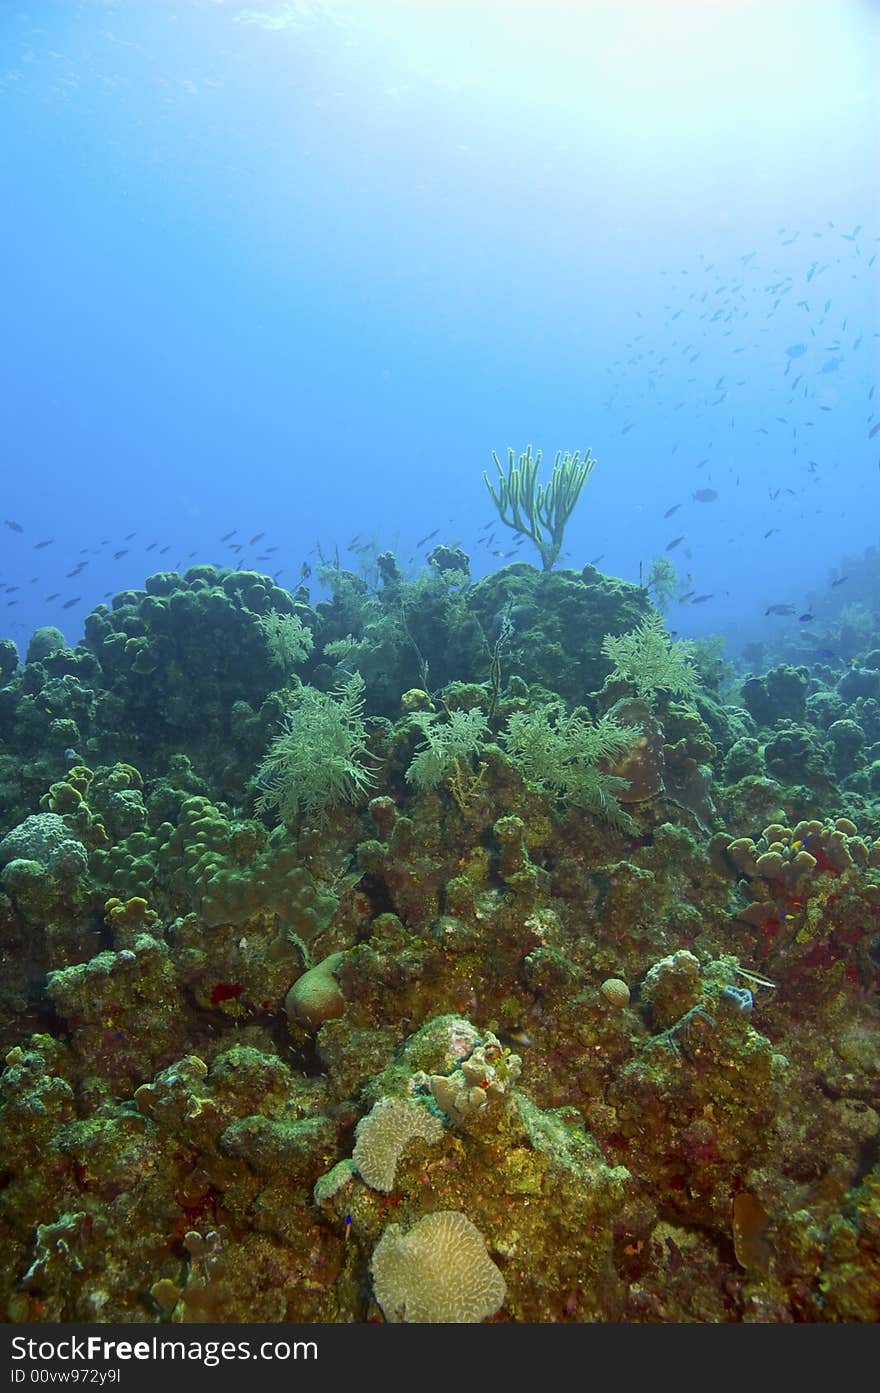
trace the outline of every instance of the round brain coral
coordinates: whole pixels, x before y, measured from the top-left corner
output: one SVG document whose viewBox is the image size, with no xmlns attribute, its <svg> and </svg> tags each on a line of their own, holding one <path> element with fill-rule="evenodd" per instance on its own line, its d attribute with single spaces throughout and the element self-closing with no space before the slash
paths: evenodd
<svg viewBox="0 0 880 1393">
<path fill-rule="evenodd" d="M 387 1226 L 372 1256 L 371 1267 L 375 1297 L 388 1322 L 427 1323 L 477 1323 L 494 1314 L 505 1300 L 506 1286 L 503 1276 L 490 1257 L 482 1234 L 463 1212 L 443 1211 L 422 1217 L 407 1234 L 396 1224 Z"/>
</svg>

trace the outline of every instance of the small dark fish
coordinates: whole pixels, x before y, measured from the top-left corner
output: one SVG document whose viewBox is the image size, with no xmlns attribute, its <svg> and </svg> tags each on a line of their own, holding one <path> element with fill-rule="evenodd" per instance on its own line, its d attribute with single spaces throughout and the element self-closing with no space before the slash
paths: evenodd
<svg viewBox="0 0 880 1393">
<path fill-rule="evenodd" d="M 604 553 L 592 559 L 589 564 L 596 566 L 600 562 L 604 559 Z"/>
<path fill-rule="evenodd" d="M 249 541 L 248 545 L 253 545 L 260 540 L 266 535 L 265 532 L 257 532 Z"/>
<path fill-rule="evenodd" d="M 57 599 L 60 597 L 60 592 L 55 592 L 46 597 L 44 602 L 48 603 Z"/>
<path fill-rule="evenodd" d="M 82 562 L 66 574 L 66 578 L 73 578 L 80 574 L 88 562 Z"/>
<path fill-rule="evenodd" d="M 831 584 L 832 588 L 836 587 L 844 583 L 848 578 L 848 576 L 843 576 L 832 581 Z"/>
<path fill-rule="evenodd" d="M 795 613 L 795 606 L 788 604 L 771 604 L 765 611 L 765 617 L 769 615 L 788 615 Z"/>
<path fill-rule="evenodd" d="M 805 623 L 806 622 L 810 622 L 814 620 L 815 616 L 809 612 L 805 612 L 798 616 L 799 622 Z"/>
<path fill-rule="evenodd" d="M 715 501 L 718 497 L 718 492 L 710 488 L 703 488 L 695 491 L 692 496 L 695 501 L 706 502 Z"/>
<path fill-rule="evenodd" d="M 301 566 L 300 571 L 300 579 L 303 581 L 307 579 L 311 576 L 311 567 L 308 561 L 304 561 Z M 277 572 L 275 578 L 281 573 Z"/>
<path fill-rule="evenodd" d="M 663 515 L 664 519 L 667 519 L 673 515 L 681 506 L 681 504 L 676 504 L 669 508 Z"/>
<path fill-rule="evenodd" d="M 125 536 L 123 539 L 125 541 L 129 541 L 133 539 L 137 534 L 135 530 Z"/>
<path fill-rule="evenodd" d="M 113 553 L 113 559 L 120 559 L 129 553 L 127 548 L 123 548 Z"/>
<path fill-rule="evenodd" d="M 681 535 L 672 540 L 666 545 L 665 550 L 670 551 L 680 544 L 684 539 L 686 534 L 681 534 Z"/>
<path fill-rule="evenodd" d="M 233 530 L 223 535 L 220 539 L 221 542 L 226 542 L 230 540 L 236 533 L 237 529 L 233 529 Z"/>
<path fill-rule="evenodd" d="M 437 528 L 418 541 L 416 545 L 418 549 L 420 547 L 438 535 L 440 529 Z"/>
<path fill-rule="evenodd" d="M 703 594 L 695 596 L 692 601 L 694 605 L 703 603 L 713 598 L 715 596 L 711 593 L 707 594 Z"/>
<path fill-rule="evenodd" d="M 166 545 L 165 547 L 159 549 L 159 552 L 156 554 L 162 555 L 166 554 L 170 549 L 170 545 Z"/>
<path fill-rule="evenodd" d="M 767 539 L 775 533 L 777 533 L 781 530 L 778 528 L 770 528 L 763 534 L 765 540 Z"/>
<path fill-rule="evenodd" d="M 77 596 L 67 600 L 63 603 L 62 608 L 67 609 L 72 607 L 80 602 L 82 597 Z"/>
<path fill-rule="evenodd" d="M 55 539 L 48 539 L 42 540 L 34 544 L 34 549 L 42 549 L 46 547 L 52 543 Z"/>
<path fill-rule="evenodd" d="M 243 544 L 230 543 L 228 548 L 238 553 L 243 549 Z"/>
<path fill-rule="evenodd" d="M 880 431 L 880 422 L 879 422 L 873 426 L 868 435 L 868 439 L 873 439 Z"/>
<path fill-rule="evenodd" d="M 19 533 L 23 533 L 24 529 L 17 521 L 10 519 L 6 519 L 5 522 L 8 527 L 15 532 Z"/>
</svg>

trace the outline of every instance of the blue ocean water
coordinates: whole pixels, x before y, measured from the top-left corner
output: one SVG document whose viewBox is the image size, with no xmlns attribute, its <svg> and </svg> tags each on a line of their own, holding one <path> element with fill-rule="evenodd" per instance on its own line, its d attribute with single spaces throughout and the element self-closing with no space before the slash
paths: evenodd
<svg viewBox="0 0 880 1393">
<path fill-rule="evenodd" d="M 75 643 L 88 610 L 155 571 L 204 561 L 266 571 L 293 589 L 321 557 L 356 570 L 390 547 L 411 576 L 436 540 L 462 545 L 477 577 L 535 553 L 498 524 L 482 479 L 495 451 L 591 449 L 598 462 L 567 529 L 562 563 L 638 580 L 658 555 L 674 560 L 680 581 L 666 620 L 676 634 L 723 634 L 730 653 L 846 603 L 847 559 L 876 544 L 880 502 L 880 8 L 866 0 L 543 0 L 539 3 L 442 0 L 253 0 L 45 0 L 3 6 L 0 22 L 0 245 L 3 269 L 2 502 L 0 506 L 0 631 L 24 649 L 34 627 L 54 623 Z"/>
</svg>

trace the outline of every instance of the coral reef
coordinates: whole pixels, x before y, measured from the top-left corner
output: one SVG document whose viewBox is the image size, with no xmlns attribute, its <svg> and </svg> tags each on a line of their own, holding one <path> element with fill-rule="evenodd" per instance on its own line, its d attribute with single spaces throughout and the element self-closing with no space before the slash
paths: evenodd
<svg viewBox="0 0 880 1393">
<path fill-rule="evenodd" d="M 671 643 L 644 589 L 599 574 L 513 565 L 475 584 L 459 548 L 437 545 L 422 576 L 406 581 L 391 552 L 377 558 L 377 585 L 328 567 L 329 596 L 314 607 L 260 575 L 205 567 L 154 576 L 88 616 L 84 643 L 70 649 L 56 630 L 35 633 L 24 661 L 0 643 L 0 1039 L 2 1317 L 11 1322 L 133 1321 L 866 1322 L 880 1319 L 880 1007 L 880 666 L 823 670 L 786 659 L 736 682 L 713 655 Z"/>
</svg>

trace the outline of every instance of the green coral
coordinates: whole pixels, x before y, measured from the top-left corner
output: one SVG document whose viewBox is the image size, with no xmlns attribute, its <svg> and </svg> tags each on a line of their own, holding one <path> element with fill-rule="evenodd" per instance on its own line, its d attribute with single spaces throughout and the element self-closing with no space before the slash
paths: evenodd
<svg viewBox="0 0 880 1393">
<path fill-rule="evenodd" d="M 468 710 L 452 710 L 447 724 L 436 724 L 437 718 L 435 713 L 417 713 L 412 719 L 422 730 L 425 740 L 416 753 L 406 772 L 406 779 L 420 792 L 427 792 L 438 787 L 444 777 L 451 772 L 456 760 L 467 759 L 478 750 L 489 729 L 487 718 L 479 707 Z"/>
<path fill-rule="evenodd" d="M 374 781 L 373 772 L 364 764 L 367 757 L 363 691 L 364 684 L 360 674 L 355 673 L 332 695 L 304 685 L 296 695 L 294 708 L 284 715 L 282 731 L 274 738 L 256 776 L 260 791 L 256 806 L 259 813 L 276 811 L 283 822 L 291 824 L 299 814 L 323 816 L 333 805 L 342 802 L 355 803 Z"/>
<path fill-rule="evenodd" d="M 652 558 L 649 564 L 644 584 L 658 610 L 665 612 L 670 602 L 674 599 L 679 586 L 679 580 L 676 568 L 671 557 L 660 555 Z"/>
<path fill-rule="evenodd" d="M 602 771 L 599 763 L 620 757 L 640 735 L 639 727 L 619 725 L 607 717 L 595 724 L 579 711 L 567 714 L 559 703 L 551 703 L 534 710 L 515 713 L 509 717 L 503 736 L 504 744 L 526 783 L 542 791 L 556 793 L 567 803 L 600 815 L 621 827 L 630 825 L 630 820 L 620 807 L 616 797 L 629 786 L 629 781 Z"/>
<path fill-rule="evenodd" d="M 493 451 L 493 457 L 499 476 L 497 492 L 485 471 L 483 477 L 502 522 L 513 530 L 531 539 L 539 550 L 544 571 L 550 571 L 558 558 L 562 546 L 564 529 L 585 483 L 597 463 L 588 448 L 582 457 L 580 451 L 568 452 L 557 451 L 552 475 L 548 485 L 537 484 L 537 475 L 542 457 L 542 450 L 533 455 L 530 444 L 517 460 L 515 450 L 508 448 L 508 469 L 506 474 L 497 454 Z"/>
<path fill-rule="evenodd" d="M 700 679 L 692 661 L 693 644 L 687 640 L 673 641 L 666 631 L 661 614 L 650 614 L 636 629 L 619 636 L 605 635 L 602 644 L 602 652 L 614 664 L 609 680 L 627 682 L 641 698 L 650 698 L 659 690 L 688 699 L 693 699 Z"/>
<path fill-rule="evenodd" d="M 282 613 L 273 608 L 269 613 L 260 619 L 270 657 L 281 667 L 287 677 L 297 665 L 305 659 L 312 650 L 314 642 L 311 632 L 296 614 Z"/>
</svg>

